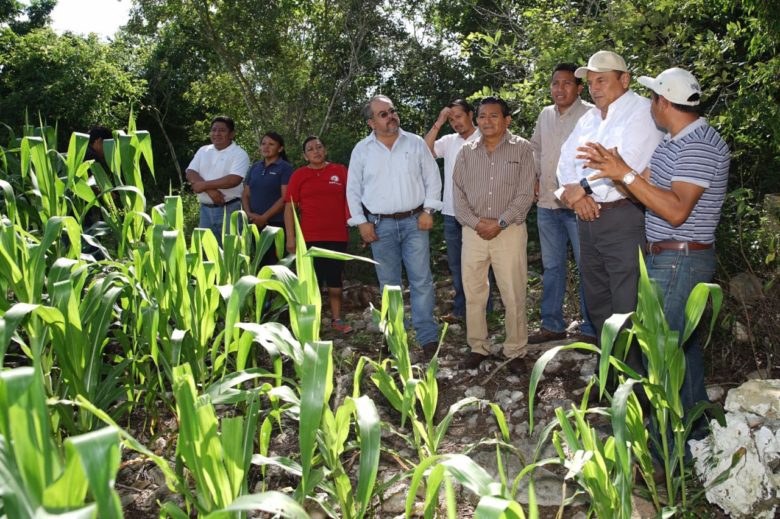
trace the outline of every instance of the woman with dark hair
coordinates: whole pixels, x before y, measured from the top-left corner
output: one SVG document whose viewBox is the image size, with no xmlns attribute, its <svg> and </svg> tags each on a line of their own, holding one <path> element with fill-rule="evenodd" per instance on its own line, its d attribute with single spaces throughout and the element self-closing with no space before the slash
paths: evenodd
<svg viewBox="0 0 780 519">
<path fill-rule="evenodd" d="M 301 229 L 308 248 L 314 246 L 321 248 L 346 253 L 348 243 L 346 190 L 347 168 L 341 164 L 331 163 L 326 160 L 327 150 L 319 138 L 311 135 L 303 143 L 304 156 L 309 164 L 294 171 L 285 196 L 286 206 L 284 216 L 286 231 L 286 247 L 288 252 L 294 253 L 296 248 L 293 210 L 298 209 Z M 341 319 L 341 309 L 343 261 L 323 258 L 314 258 L 314 268 L 320 285 L 327 285 L 329 301 L 332 317 L 332 329 L 342 333 L 348 333 L 353 329 Z"/>
<path fill-rule="evenodd" d="M 261 229 L 268 225 L 283 227 L 284 223 L 283 211 L 284 207 L 284 197 L 293 169 L 287 158 L 284 148 L 284 139 L 277 132 L 267 132 L 262 138 L 260 148 L 263 159 L 253 164 L 246 175 L 242 201 L 243 210 L 247 213 L 249 221 Z"/>
</svg>

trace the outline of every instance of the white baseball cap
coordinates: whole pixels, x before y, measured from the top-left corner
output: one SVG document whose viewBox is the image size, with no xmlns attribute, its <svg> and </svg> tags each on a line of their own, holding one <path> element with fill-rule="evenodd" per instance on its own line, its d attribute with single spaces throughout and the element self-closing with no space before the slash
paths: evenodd
<svg viewBox="0 0 780 519">
<path fill-rule="evenodd" d="M 578 68 L 575 72 L 575 77 L 582 78 L 586 76 L 588 71 L 595 72 L 603 72 L 614 71 L 629 72 L 625 60 L 615 52 L 602 50 L 597 52 L 590 57 L 587 66 Z"/>
<path fill-rule="evenodd" d="M 657 94 L 676 104 L 691 106 L 695 106 L 700 103 L 701 91 L 700 85 L 694 76 L 689 72 L 680 68 L 674 67 L 664 71 L 655 78 L 647 76 L 642 76 L 638 78 L 638 82 L 642 85 L 648 88 Z"/>
</svg>

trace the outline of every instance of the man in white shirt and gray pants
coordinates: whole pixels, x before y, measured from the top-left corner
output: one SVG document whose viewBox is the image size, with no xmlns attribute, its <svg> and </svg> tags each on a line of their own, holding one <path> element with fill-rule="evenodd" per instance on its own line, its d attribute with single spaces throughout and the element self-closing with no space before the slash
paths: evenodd
<svg viewBox="0 0 780 519">
<path fill-rule="evenodd" d="M 644 171 L 654 151 L 663 138 L 663 133 L 657 129 L 650 112 L 650 100 L 640 96 L 629 89 L 631 77 L 623 58 L 612 51 L 599 51 L 590 58 L 587 66 L 578 68 L 575 77 L 587 78 L 588 88 L 595 107 L 581 117 L 572 133 L 562 146 L 557 173 L 560 199 L 577 213 L 580 242 L 581 275 L 588 313 L 600 339 L 604 321 L 615 313 L 629 313 L 636 309 L 640 249 L 645 247 L 645 221 L 644 208 L 631 199 L 609 179 L 587 180 L 596 170 L 584 167 L 585 157 L 580 149 L 588 142 L 597 142 L 609 149 L 616 148 L 629 166 L 638 171 Z"/>
</svg>

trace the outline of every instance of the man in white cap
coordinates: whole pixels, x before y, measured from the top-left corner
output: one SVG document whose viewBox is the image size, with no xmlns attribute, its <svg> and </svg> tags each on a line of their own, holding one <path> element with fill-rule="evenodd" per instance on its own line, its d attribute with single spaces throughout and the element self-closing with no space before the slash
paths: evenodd
<svg viewBox="0 0 780 519">
<path fill-rule="evenodd" d="M 644 209 L 628 196 L 622 186 L 607 178 L 590 181 L 588 177 L 597 172 L 586 164 L 586 158 L 577 149 L 589 142 L 598 142 L 607 148 L 617 148 L 627 164 L 637 171 L 644 171 L 653 152 L 663 136 L 654 123 L 650 111 L 650 100 L 640 96 L 629 89 L 631 78 L 624 59 L 612 51 L 599 51 L 590 58 L 587 66 L 575 70 L 575 77 L 586 77 L 590 94 L 595 106 L 580 118 L 574 130 L 562 146 L 557 172 L 560 188 L 556 193 L 577 214 L 580 243 L 580 267 L 587 311 L 599 338 L 606 319 L 616 313 L 629 313 L 636 309 L 639 272 L 639 251 L 645 244 Z M 638 348 L 630 348 L 629 363 L 638 369 L 641 365 L 641 355 Z"/>
<path fill-rule="evenodd" d="M 590 143 L 583 152 L 587 157 L 586 166 L 600 171 L 589 179 L 608 179 L 623 186 L 647 208 L 646 219 L 647 255 L 645 259 L 649 277 L 658 284 L 664 296 L 664 310 L 670 329 L 680 332 L 680 343 L 685 327 L 685 304 L 696 283 L 712 281 L 716 265 L 714 247 L 715 233 L 727 188 L 730 159 L 728 146 L 713 127 L 697 114 L 701 91 L 697 80 L 691 73 L 679 68 L 670 68 L 654 78 L 643 76 L 637 80 L 652 91 L 652 115 L 657 125 L 667 131 L 664 141 L 654 150 L 648 169 L 636 170 L 623 159 L 623 150 L 610 149 L 599 143 Z M 681 393 L 682 406 L 686 412 L 698 402 L 708 400 L 704 382 L 704 368 L 701 344 L 694 332 L 684 344 L 686 372 Z"/>
</svg>

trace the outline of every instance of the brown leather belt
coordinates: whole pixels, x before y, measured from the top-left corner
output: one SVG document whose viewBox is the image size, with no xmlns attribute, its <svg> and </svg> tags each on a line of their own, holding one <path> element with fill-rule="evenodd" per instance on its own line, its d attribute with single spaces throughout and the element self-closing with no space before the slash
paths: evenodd
<svg viewBox="0 0 780 519">
<path fill-rule="evenodd" d="M 365 206 L 363 206 L 364 212 L 368 215 L 376 216 L 381 219 L 383 218 L 396 219 L 401 219 L 413 216 L 423 211 L 423 205 L 421 205 L 416 208 L 408 211 L 398 212 L 390 214 L 379 214 L 370 212 Z"/>
<path fill-rule="evenodd" d="M 646 251 L 651 254 L 658 254 L 664 250 L 676 250 L 680 251 L 699 250 L 704 250 L 711 249 L 714 245 L 710 243 L 690 242 L 678 241 L 661 241 L 657 242 L 648 242 L 646 245 Z"/>
<path fill-rule="evenodd" d="M 629 204 L 634 205 L 638 205 L 633 201 L 627 198 L 623 198 L 621 199 L 609 202 L 600 202 L 598 203 L 601 210 L 603 210 L 620 207 Z"/>
</svg>

